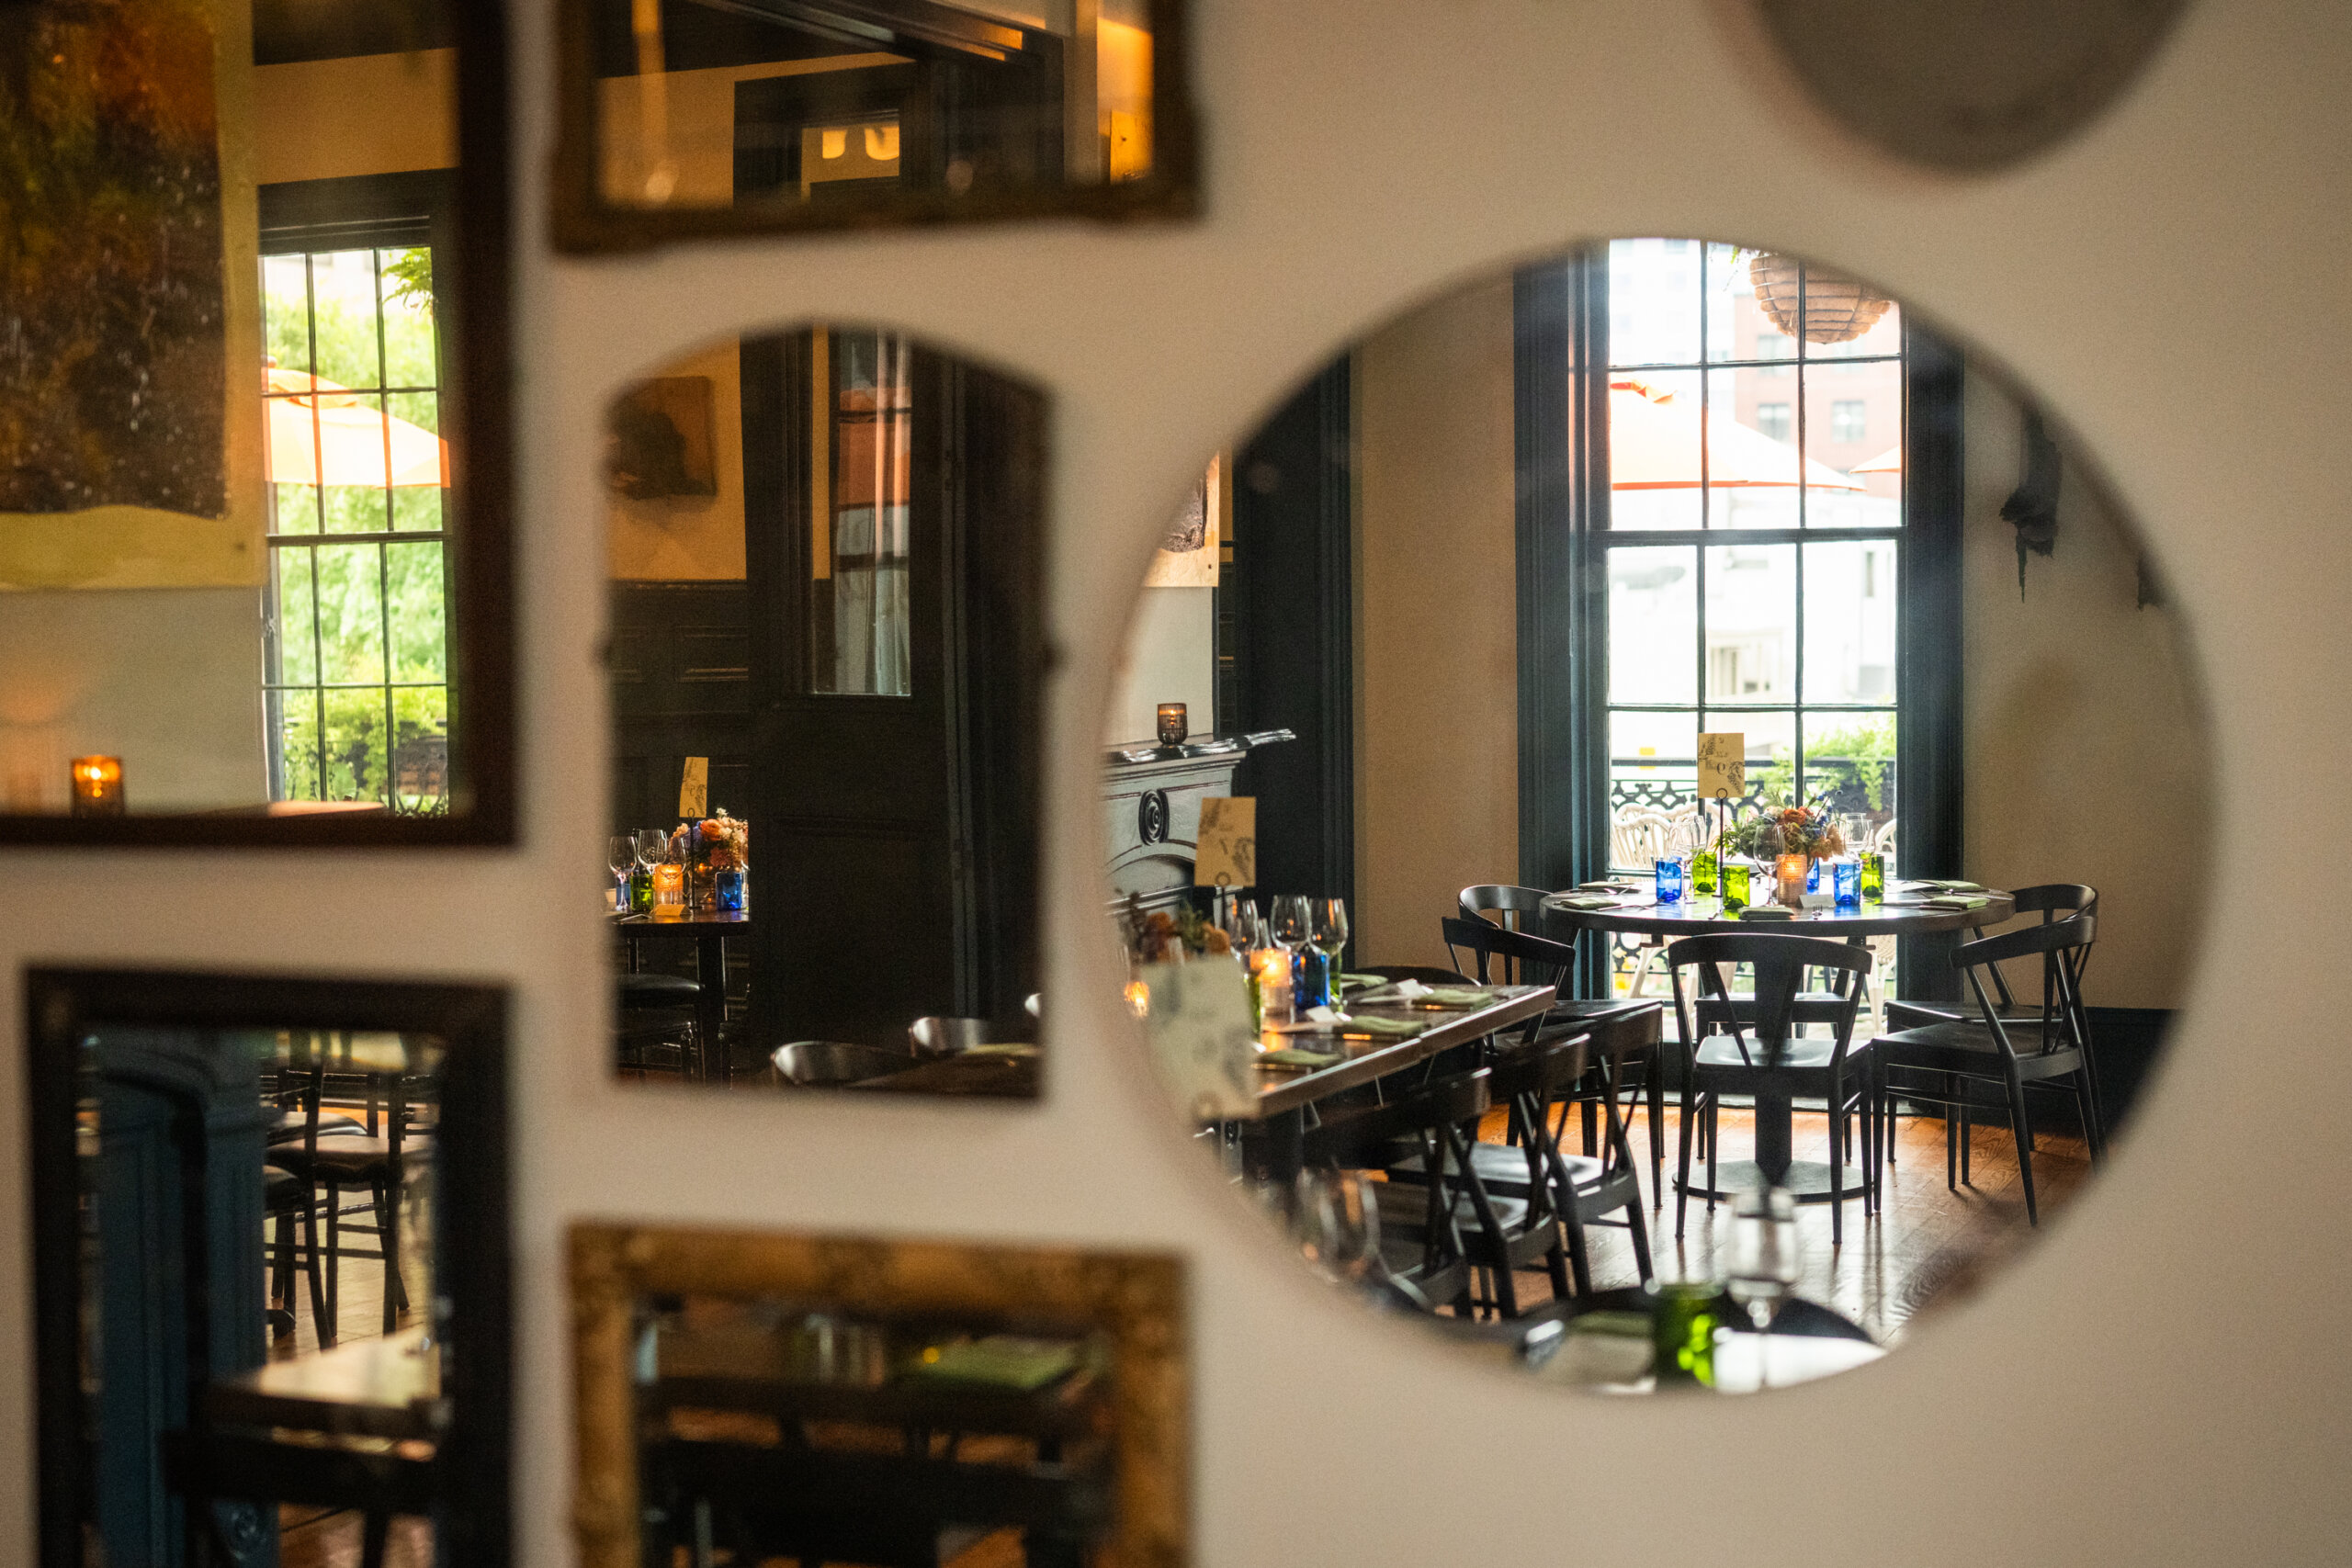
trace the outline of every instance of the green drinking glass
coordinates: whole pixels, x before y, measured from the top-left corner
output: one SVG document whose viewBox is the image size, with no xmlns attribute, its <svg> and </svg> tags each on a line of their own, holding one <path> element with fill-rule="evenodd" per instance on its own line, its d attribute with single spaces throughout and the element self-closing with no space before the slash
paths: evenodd
<svg viewBox="0 0 2352 1568">
<path fill-rule="evenodd" d="M 1689 1280 L 1659 1283 L 1653 1313 L 1654 1376 L 1658 1385 L 1714 1386 L 1713 1358 L 1716 1332 L 1723 1324 L 1720 1290 L 1713 1281 Z"/>
<path fill-rule="evenodd" d="M 1736 860 L 1725 863 L 1722 869 L 1723 906 L 1726 913 L 1736 913 L 1746 908 L 1750 901 L 1750 866 L 1744 861 Z"/>
<path fill-rule="evenodd" d="M 1702 847 L 1693 853 L 1690 865 L 1691 891 L 1695 896 L 1713 896 L 1717 889 L 1719 857 L 1717 851 L 1712 847 Z"/>
<path fill-rule="evenodd" d="M 1862 900 L 1867 903 L 1880 903 L 1883 900 L 1886 886 L 1886 870 L 1883 852 L 1871 851 L 1860 855 L 1860 890 Z"/>
</svg>

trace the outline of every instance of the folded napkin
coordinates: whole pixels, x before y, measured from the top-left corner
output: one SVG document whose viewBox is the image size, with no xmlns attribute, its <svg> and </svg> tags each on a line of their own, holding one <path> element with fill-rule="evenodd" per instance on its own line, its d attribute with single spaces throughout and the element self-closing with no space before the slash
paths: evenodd
<svg viewBox="0 0 2352 1568">
<path fill-rule="evenodd" d="M 925 1350 L 906 1374 L 915 1380 L 994 1386 L 1025 1392 L 1039 1389 L 1070 1373 L 1079 1362 L 1079 1348 L 1072 1344 L 1005 1336 L 990 1336 L 976 1340 L 958 1342 Z"/>
<path fill-rule="evenodd" d="M 1332 1027 L 1345 1033 L 1396 1037 L 1406 1037 L 1421 1032 L 1427 1026 L 1420 1021 L 1353 1015 L 1347 1015 L 1335 1021 Z"/>
<path fill-rule="evenodd" d="M 1000 1043 L 970 1046 L 956 1055 L 967 1056 L 998 1055 L 1002 1056 L 1027 1056 L 1036 1055 L 1038 1049 L 1034 1043 Z"/>
<path fill-rule="evenodd" d="M 1627 894 L 1642 891 L 1641 885 L 1616 879 L 1606 879 L 1577 884 L 1577 891 L 1621 893 Z"/>
<path fill-rule="evenodd" d="M 1795 912 L 1784 907 L 1774 905 L 1751 907 L 1742 911 L 1738 918 L 1743 920 L 1764 922 L 1792 920 L 1795 917 Z"/>
<path fill-rule="evenodd" d="M 1989 897 L 1984 895 L 1969 896 L 1958 894 L 1943 894 L 1920 900 L 1920 908 L 1940 910 L 1965 910 L 1984 907 L 1989 901 Z"/>
<path fill-rule="evenodd" d="M 1563 907 L 1577 909 L 1598 909 L 1613 906 L 1617 901 L 1615 897 L 1608 894 L 1577 892 L 1555 896 L 1552 901 Z"/>
<path fill-rule="evenodd" d="M 1487 988 L 1472 987 L 1430 987 L 1425 988 L 1416 999 L 1441 1007 L 1467 1009 L 1484 1006 L 1496 998 L 1496 993 Z"/>
<path fill-rule="evenodd" d="M 1389 983 L 1385 977 L 1379 976 L 1343 972 L 1338 976 L 1338 980 L 1343 989 L 1352 989 L 1369 987 L 1384 986 Z"/>
<path fill-rule="evenodd" d="M 1286 1047 L 1261 1053 L 1256 1059 L 1260 1064 L 1279 1066 L 1316 1068 L 1334 1065 L 1344 1059 L 1344 1053 L 1313 1051 L 1296 1047 Z"/>
<path fill-rule="evenodd" d="M 1987 891 L 1983 886 L 1973 882 L 1945 879 L 1908 879 L 1898 885 L 1905 887 L 1927 890 L 1938 893 L 1983 893 Z"/>
</svg>

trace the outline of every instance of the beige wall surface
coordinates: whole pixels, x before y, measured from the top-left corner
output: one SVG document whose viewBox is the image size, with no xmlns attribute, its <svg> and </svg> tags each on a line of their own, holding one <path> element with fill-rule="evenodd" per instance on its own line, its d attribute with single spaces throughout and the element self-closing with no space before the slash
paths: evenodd
<svg viewBox="0 0 2352 1568">
<path fill-rule="evenodd" d="M 741 580 L 746 574 L 740 345 L 732 340 L 640 372 L 640 378 L 703 376 L 711 378 L 715 494 L 637 500 L 604 491 L 609 575 L 616 580 L 659 581 Z"/>
<path fill-rule="evenodd" d="M 1513 288 L 1508 275 L 1419 310 L 1368 337 L 1355 356 L 1356 465 L 1356 888 L 1354 963 L 1446 963 L 1439 922 L 1465 884 L 1518 881 L 1518 765 L 1515 530 Z"/>
<path fill-rule="evenodd" d="M 1145 587 L 1136 602 L 1134 621 L 1122 654 L 1101 734 L 1106 746 L 1155 740 L 1158 705 L 1163 702 L 1186 703 L 1188 727 L 1195 738 L 1212 734 L 1215 696 L 1213 587 Z"/>
<path fill-rule="evenodd" d="M 2098 953 L 2085 992 L 2100 1007 L 2172 1007 L 2186 998 L 2215 833 L 2209 787 L 2211 747 L 2176 615 L 2162 605 L 2138 606 L 2139 546 L 2107 513 L 2086 474 L 2072 467 L 2062 480 L 2059 531 L 2052 558 L 2030 557 L 2020 597 L 2015 533 L 1998 510 L 2018 482 L 2021 437 L 2018 405 L 1982 376 L 1971 378 L 1967 406 L 1963 588 L 1964 875 L 2000 887 L 2082 881 L 2101 893 Z"/>
<path fill-rule="evenodd" d="M 253 68 L 255 89 L 255 177 L 262 184 L 435 169 L 456 165 L 456 50 L 441 49 L 266 65 Z"/>
<path fill-rule="evenodd" d="M 572 1563 L 566 1226 L 578 1217 L 1160 1247 L 1191 1259 L 1195 1562 L 1216 1568 L 1362 1568 L 1460 1555 L 1467 1500 L 1539 1498 L 1564 1521 L 1536 1554 L 1609 1563 L 1656 1556 L 1663 1531 L 1758 1564 L 2334 1565 L 2352 1528 L 2343 1462 L 2352 1371 L 2335 1353 L 2352 1239 L 2338 1169 L 2352 1060 L 2337 1036 L 2352 917 L 2326 896 L 2301 898 L 2279 964 L 2279 890 L 2309 884 L 2312 835 L 2338 816 L 2352 737 L 2331 720 L 2351 682 L 2352 511 L 2337 458 L 2351 415 L 2352 141 L 2343 130 L 2352 9 L 2328 0 L 2211 0 L 2191 7 L 2144 83 L 2076 143 L 2007 174 L 1959 180 L 1903 171 L 1838 136 L 1758 59 L 1740 8 L 1716 0 L 1198 0 L 1192 11 L 1211 183 L 1198 223 L 1112 228 L 1065 222 L 708 244 L 614 258 L 558 260 L 544 252 L 554 7 L 513 6 L 522 496 L 517 556 L 524 840 L 509 852 L 431 854 L 7 852 L 0 959 L 480 977 L 514 987 L 514 1117 L 517 1562 Z M 2181 1025 L 2104 1178 L 2018 1263 L 1894 1356 L 1854 1375 L 1751 1401 L 1591 1401 L 1469 1363 L 1313 1282 L 1181 1134 L 1117 998 L 1123 971 L 1102 929 L 1098 740 L 1136 582 L 1197 467 L 1347 342 L 1447 285 L 1610 233 L 1718 233 L 1825 257 L 1881 280 L 2063 411 L 2156 550 L 2211 692 L 2218 793 L 2205 942 L 2181 981 Z M 888 321 L 1034 378 L 1055 397 L 1045 822 L 1048 1097 L 1021 1109 L 628 1092 L 604 1077 L 609 939 L 592 905 L 607 782 L 601 411 L 631 378 L 717 338 L 810 319 Z M 31 1558 L 29 1314 L 0 1314 L 0 1562 Z M 20 1071 L 0 1071 L 0 1292 L 28 1291 Z M 1697 1457 L 1801 1452 L 1801 1470 Z M 5 1009 L 0 1043 L 23 1052 L 23 1019 Z M 484 919 L 524 896 L 533 919 Z"/>
</svg>

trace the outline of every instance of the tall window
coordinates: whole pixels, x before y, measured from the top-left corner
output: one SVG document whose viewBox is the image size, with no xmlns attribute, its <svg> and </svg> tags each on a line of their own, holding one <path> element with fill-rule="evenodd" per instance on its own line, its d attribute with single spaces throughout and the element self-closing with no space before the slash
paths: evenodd
<svg viewBox="0 0 2352 1568">
<path fill-rule="evenodd" d="M 273 799 L 375 800 L 405 811 L 437 810 L 446 803 L 449 710 L 445 556 L 447 461 L 438 432 L 440 368 L 429 246 L 298 251 L 263 257 L 269 577 L 264 674 Z"/>
<path fill-rule="evenodd" d="M 1608 355 L 1585 371 L 1606 378 L 1611 476 L 1606 529 L 1593 536 L 1606 560 L 1611 863 L 1630 870 L 1691 832 L 1697 734 L 1703 730 L 1744 733 L 1752 800 L 1819 802 L 1865 818 L 1873 836 L 1892 836 L 1894 821 L 1896 583 L 1903 545 L 1904 338 L 1897 310 L 1846 344 L 1817 345 L 1762 308 L 1749 276 L 1749 258 L 1726 246 L 1637 239 L 1612 243 L 1606 257 Z"/>
<path fill-rule="evenodd" d="M 812 515 L 810 576 L 811 689 L 820 694 L 905 696 L 910 694 L 910 515 L 912 416 L 911 349 L 908 339 L 872 333 L 817 333 L 811 344 L 818 426 L 812 433 Z"/>
</svg>

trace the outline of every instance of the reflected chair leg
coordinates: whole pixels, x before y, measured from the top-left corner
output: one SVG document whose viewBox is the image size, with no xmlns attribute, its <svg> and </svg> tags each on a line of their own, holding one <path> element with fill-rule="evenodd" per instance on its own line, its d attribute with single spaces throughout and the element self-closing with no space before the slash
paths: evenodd
<svg viewBox="0 0 2352 1568">
<path fill-rule="evenodd" d="M 2038 1226 L 2038 1212 L 2032 1166 L 2033 1138 L 2022 1083 L 2012 1074 L 2006 1082 L 2008 1106 L 2030 1226 Z"/>
<path fill-rule="evenodd" d="M 1696 1112 L 1694 1107 L 1692 1084 L 1686 1080 L 1681 1091 L 1679 1127 L 1678 1179 L 1676 1187 L 1675 1237 L 1679 1243 L 1684 1236 Z"/>
<path fill-rule="evenodd" d="M 362 1568 L 383 1568 L 388 1541 L 390 1513 L 371 1507 L 363 1514 Z"/>
<path fill-rule="evenodd" d="M 403 1282 L 400 1270 L 399 1228 L 400 1224 L 399 1201 L 385 1183 L 379 1183 L 375 1190 L 379 1232 L 379 1249 L 383 1264 L 382 1334 L 389 1336 L 395 1332 L 399 1310 L 405 1304 Z"/>
<path fill-rule="evenodd" d="M 1707 1131 L 1707 1212 L 1711 1218 L 1714 1210 L 1718 1187 L 1717 1168 L 1720 1135 L 1719 1113 L 1720 1093 L 1712 1092 L 1707 1096 L 1705 1116 Z"/>
<path fill-rule="evenodd" d="M 325 1297 L 329 1321 L 322 1334 L 322 1348 L 331 1345 L 339 1335 L 340 1188 L 330 1182 L 326 1188 L 327 1230 L 325 1264 L 327 1272 Z"/>
</svg>

